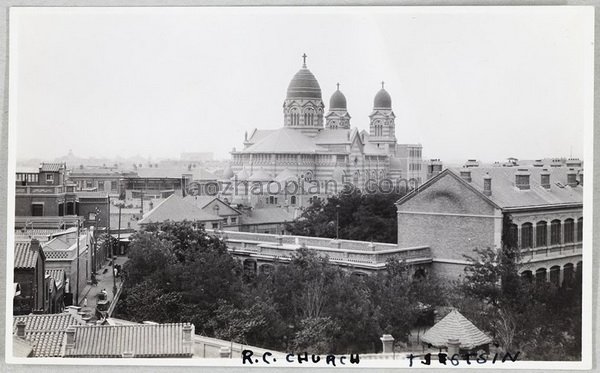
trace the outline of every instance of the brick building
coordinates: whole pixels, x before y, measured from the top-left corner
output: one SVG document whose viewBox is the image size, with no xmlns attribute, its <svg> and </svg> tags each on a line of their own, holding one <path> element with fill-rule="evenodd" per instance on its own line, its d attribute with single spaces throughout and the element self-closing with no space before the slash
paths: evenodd
<svg viewBox="0 0 600 373">
<path fill-rule="evenodd" d="M 29 241 L 19 242 L 15 242 L 14 251 L 14 277 L 15 289 L 18 289 L 14 295 L 13 302 L 13 313 L 17 315 L 24 314 L 28 314 L 33 312 L 40 313 L 48 313 L 50 308 L 45 269 L 45 255 L 38 240 L 32 239 Z"/>
<path fill-rule="evenodd" d="M 511 232 L 516 238 L 523 257 L 522 275 L 559 283 L 573 278 L 576 270 L 580 269 L 582 257 L 583 208 L 583 170 L 564 167 L 546 167 L 540 165 L 528 167 L 482 167 L 476 166 L 444 170 L 397 202 L 398 218 L 398 246 L 428 245 L 431 249 L 433 259 L 430 271 L 452 278 L 461 276 L 467 262 L 465 255 L 472 256 L 475 248 L 500 248 L 503 235 L 503 220 L 506 215 L 512 219 Z"/>
</svg>

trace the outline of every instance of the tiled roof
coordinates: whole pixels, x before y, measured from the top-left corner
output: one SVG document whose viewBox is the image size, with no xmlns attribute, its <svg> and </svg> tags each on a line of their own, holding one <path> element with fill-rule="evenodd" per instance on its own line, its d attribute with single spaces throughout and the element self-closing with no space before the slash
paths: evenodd
<svg viewBox="0 0 600 373">
<path fill-rule="evenodd" d="M 66 350 L 65 357 L 121 358 L 124 353 L 130 353 L 137 358 L 146 358 L 191 357 L 193 353 L 192 349 L 193 345 L 192 338 L 194 334 L 194 326 L 189 324 L 175 323 L 171 324 L 160 324 L 116 325 L 98 325 L 75 326 L 74 346 Z M 190 341 L 184 342 L 184 327 L 190 328 Z"/>
<path fill-rule="evenodd" d="M 471 180 L 470 184 L 478 190 L 483 192 L 483 178 L 487 173 L 491 177 L 492 193 L 488 198 L 494 203 L 502 208 L 535 206 L 565 204 L 579 204 L 583 202 L 583 187 L 579 186 L 571 187 L 567 185 L 567 173 L 569 169 L 565 167 L 546 168 L 550 173 L 550 181 L 551 187 L 547 189 L 541 186 L 541 178 L 540 174 L 544 168 L 538 167 L 473 167 L 466 169 L 462 168 L 450 169 L 456 175 L 460 175 L 460 170 L 466 170 L 471 171 Z M 521 190 L 515 186 L 515 173 L 522 169 L 526 169 L 530 174 L 530 189 Z"/>
<path fill-rule="evenodd" d="M 25 237 L 48 239 L 48 236 L 61 233 L 66 231 L 63 229 L 40 229 L 36 228 L 34 229 L 15 229 L 15 235 Z"/>
<path fill-rule="evenodd" d="M 63 163 L 42 163 L 40 167 L 40 171 L 43 172 L 57 172 L 66 165 Z"/>
<path fill-rule="evenodd" d="M 292 211 L 291 213 L 282 208 L 277 208 L 265 208 L 253 209 L 250 215 L 242 215 L 241 220 L 242 225 L 247 225 L 277 223 L 288 222 L 294 219 Z"/>
<path fill-rule="evenodd" d="M 296 130 L 284 127 L 275 131 L 242 151 L 244 153 L 283 153 L 306 154 L 311 154 L 319 152 L 327 152 L 326 148 L 319 146 L 314 143 L 314 140 Z"/>
<path fill-rule="evenodd" d="M 37 263 L 39 252 L 31 249 L 31 241 L 25 242 L 15 242 L 14 259 L 14 269 L 23 268 L 35 268 Z"/>
<path fill-rule="evenodd" d="M 460 343 L 460 348 L 467 349 L 472 349 L 482 345 L 491 343 L 492 339 L 481 331 L 461 314 L 456 310 L 452 310 L 447 316 L 442 319 L 422 335 L 421 340 L 437 348 L 446 347 L 449 339 L 458 339 Z"/>
<path fill-rule="evenodd" d="M 156 222 L 163 222 L 168 220 L 173 221 L 181 221 L 185 220 L 192 221 L 219 221 L 221 218 L 205 211 L 180 197 L 176 195 L 171 195 L 143 217 L 137 224 L 144 224 Z"/>
<path fill-rule="evenodd" d="M 59 288 L 62 286 L 65 279 L 65 273 L 63 269 L 46 269 L 46 274 L 53 278 L 56 284 L 57 288 Z"/>
<path fill-rule="evenodd" d="M 82 325 L 85 323 L 68 312 L 57 314 L 13 316 L 13 334 L 17 333 L 17 323 L 21 321 L 25 322 L 25 341 L 33 346 L 33 357 L 60 357 L 62 353 L 64 334 L 68 326 L 73 325 Z"/>
<path fill-rule="evenodd" d="M 175 167 L 169 168 L 151 168 L 141 168 L 136 171 L 139 178 L 160 178 L 181 179 L 185 175 L 190 175 L 193 180 L 217 180 L 218 178 L 213 174 L 203 168 L 192 168 L 190 171 L 186 168 Z"/>
</svg>

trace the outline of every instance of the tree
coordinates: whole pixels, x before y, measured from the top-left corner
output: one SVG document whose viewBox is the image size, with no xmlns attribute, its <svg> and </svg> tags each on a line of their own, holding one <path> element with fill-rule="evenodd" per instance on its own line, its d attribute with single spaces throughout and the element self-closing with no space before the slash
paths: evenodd
<svg viewBox="0 0 600 373">
<path fill-rule="evenodd" d="M 480 307 L 468 307 L 464 315 L 473 317 L 473 321 L 492 335 L 502 350 L 513 353 L 520 350 L 525 358 L 544 360 L 577 359 L 581 352 L 580 334 L 581 306 L 580 283 L 572 288 L 559 288 L 549 283 L 537 281 L 532 282 L 520 276 L 522 261 L 516 240 L 516 236 L 510 216 L 506 215 L 503 222 L 502 246 L 497 250 L 489 248 L 475 250 L 475 256 L 466 258 L 473 263 L 465 269 L 465 279 L 460 288 L 465 296 L 480 303 Z"/>
<path fill-rule="evenodd" d="M 403 194 L 397 190 L 391 193 L 362 193 L 356 189 L 352 191 L 328 198 L 327 200 L 315 199 L 311 205 L 305 209 L 303 213 L 297 220 L 286 224 L 286 229 L 291 233 L 297 235 L 334 238 L 337 232 L 336 228 L 339 223 L 339 237 L 346 239 L 395 243 L 397 239 L 397 219 L 395 203 Z"/>
</svg>

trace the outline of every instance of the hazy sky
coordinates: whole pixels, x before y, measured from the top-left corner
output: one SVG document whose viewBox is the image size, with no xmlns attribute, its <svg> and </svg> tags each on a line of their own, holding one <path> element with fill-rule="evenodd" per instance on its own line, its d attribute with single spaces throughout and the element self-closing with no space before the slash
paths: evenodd
<svg viewBox="0 0 600 373">
<path fill-rule="evenodd" d="M 510 156 L 525 159 L 556 156 L 583 156 L 583 132 L 586 71 L 592 49 L 590 28 L 581 8 L 428 8 L 285 8 L 24 8 L 11 10 L 11 78 L 11 116 L 17 128 L 17 158 L 51 158 L 64 155 L 70 150 L 82 157 L 146 156 L 178 158 L 181 152 L 214 152 L 218 158 L 227 158 L 232 147 L 241 148 L 245 131 L 255 128 L 274 129 L 283 126 L 282 106 L 289 81 L 301 66 L 301 54 L 308 54 L 307 65 L 319 81 L 326 107 L 338 81 L 348 101 L 352 127 L 368 129 L 368 116 L 382 79 L 393 100 L 398 143 L 422 143 L 427 158 L 500 160 Z"/>
</svg>

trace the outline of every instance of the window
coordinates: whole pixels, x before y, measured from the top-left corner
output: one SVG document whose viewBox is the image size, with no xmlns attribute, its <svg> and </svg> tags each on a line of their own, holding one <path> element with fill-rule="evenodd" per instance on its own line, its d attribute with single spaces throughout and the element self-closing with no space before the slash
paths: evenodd
<svg viewBox="0 0 600 373">
<path fill-rule="evenodd" d="M 59 203 L 58 206 L 58 216 L 64 216 L 64 205 L 63 203 Z"/>
<path fill-rule="evenodd" d="M 291 204 L 294 205 L 296 204 L 296 196 L 291 196 Z"/>
<path fill-rule="evenodd" d="M 231 217 L 230 220 L 231 224 L 236 224 L 237 222 L 237 218 L 235 217 Z"/>
<path fill-rule="evenodd" d="M 524 223 L 521 227 L 521 248 L 530 248 L 532 247 L 533 239 L 533 228 L 531 223 Z"/>
<path fill-rule="evenodd" d="M 111 191 L 116 191 L 117 189 L 117 181 L 111 181 Z"/>
<path fill-rule="evenodd" d="M 33 203 L 32 206 L 32 216 L 43 216 L 44 214 L 44 207 L 42 203 Z"/>
<path fill-rule="evenodd" d="M 268 202 L 270 204 L 274 204 L 275 202 L 275 200 L 273 196 L 270 196 Z"/>
<path fill-rule="evenodd" d="M 506 244 L 510 247 L 516 247 L 518 243 L 518 226 L 515 224 L 511 224 L 509 227 L 508 233 L 506 238 L 507 240 Z"/>
<path fill-rule="evenodd" d="M 212 228 L 214 229 L 218 229 L 219 224 L 217 223 L 212 223 Z"/>
<path fill-rule="evenodd" d="M 583 217 L 582 217 L 577 220 L 577 242 L 582 242 L 583 230 Z"/>
<path fill-rule="evenodd" d="M 93 182 L 90 180 L 86 180 L 86 188 L 93 188 Z"/>
<path fill-rule="evenodd" d="M 54 175 L 52 174 L 46 174 L 46 183 L 50 184 L 54 182 Z"/>
<path fill-rule="evenodd" d="M 547 246 L 547 225 L 546 221 L 541 221 L 536 224 L 536 247 L 540 247 Z"/>
<path fill-rule="evenodd" d="M 566 219 L 564 222 L 564 242 L 566 243 L 570 243 L 574 242 L 574 220 L 572 219 Z"/>
<path fill-rule="evenodd" d="M 73 202 L 67 202 L 66 207 L 66 215 L 75 215 L 74 206 Z"/>
<path fill-rule="evenodd" d="M 561 221 L 559 220 L 553 220 L 551 223 L 551 240 L 550 244 L 552 245 L 556 245 L 560 244 L 561 236 Z"/>
<path fill-rule="evenodd" d="M 98 185 L 98 190 L 100 191 L 104 191 L 104 184 L 103 182 L 99 182 Z"/>
</svg>

